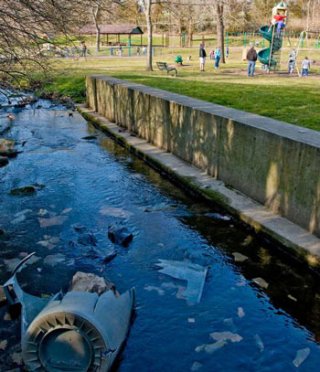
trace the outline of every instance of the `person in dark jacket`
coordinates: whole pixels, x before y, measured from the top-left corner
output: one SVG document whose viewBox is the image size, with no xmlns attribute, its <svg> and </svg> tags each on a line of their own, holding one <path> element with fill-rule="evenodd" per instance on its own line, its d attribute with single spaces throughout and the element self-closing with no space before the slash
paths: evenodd
<svg viewBox="0 0 320 372">
<path fill-rule="evenodd" d="M 254 76 L 255 69 L 255 65 L 257 60 L 257 53 L 254 47 L 254 45 L 252 45 L 247 54 L 248 68 L 248 76 Z"/>
<path fill-rule="evenodd" d="M 206 53 L 205 49 L 204 44 L 200 44 L 199 54 L 200 70 L 200 71 L 204 71 L 206 57 Z"/>
</svg>

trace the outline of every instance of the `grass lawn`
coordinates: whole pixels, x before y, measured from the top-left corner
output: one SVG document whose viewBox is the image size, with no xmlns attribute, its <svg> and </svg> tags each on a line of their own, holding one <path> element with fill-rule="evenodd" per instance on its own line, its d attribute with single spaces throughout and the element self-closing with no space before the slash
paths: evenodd
<svg viewBox="0 0 320 372">
<path fill-rule="evenodd" d="M 87 60 L 81 59 L 57 59 L 53 61 L 55 72 L 51 81 L 44 89 L 49 92 L 57 92 L 70 96 L 78 102 L 84 100 L 85 89 L 84 77 L 89 74 L 103 74 L 147 85 L 234 108 L 266 116 L 316 130 L 320 130 L 320 49 L 300 51 L 299 66 L 305 55 L 317 62 L 312 65 L 311 75 L 306 78 L 300 78 L 296 75 L 290 77 L 286 72 L 286 65 L 289 49 L 284 49 L 282 53 L 282 63 L 280 73 L 264 73 L 257 62 L 256 76 L 252 78 L 246 77 L 246 62 L 242 62 L 242 48 L 230 48 L 230 56 L 226 63 L 218 70 L 214 70 L 212 61 L 207 59 L 206 70 L 203 74 L 199 72 L 197 48 L 189 49 L 156 49 L 154 61 L 165 61 L 173 64 L 175 55 L 181 54 L 185 60 L 188 55 L 192 57 L 190 62 L 185 62 L 186 66 L 177 66 L 178 74 L 176 78 L 168 76 L 163 72 L 154 67 L 154 71 L 149 72 L 145 70 L 146 61 L 144 56 L 109 56 L 107 51 L 100 52 L 98 56 L 91 55 Z"/>
</svg>

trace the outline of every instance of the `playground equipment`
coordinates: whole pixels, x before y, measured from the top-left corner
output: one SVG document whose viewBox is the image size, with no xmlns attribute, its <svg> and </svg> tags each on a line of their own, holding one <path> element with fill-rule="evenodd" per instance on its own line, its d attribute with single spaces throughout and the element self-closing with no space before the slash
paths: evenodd
<svg viewBox="0 0 320 372">
<path fill-rule="evenodd" d="M 37 297 L 24 292 L 18 282 L 16 274 L 34 253 L 31 253 L 19 263 L 10 279 L 5 283 L 3 287 L 7 300 L 11 305 L 18 304 L 22 305 L 21 329 L 22 356 L 27 370 L 34 371 L 98 371 L 105 372 L 109 370 L 119 352 L 128 332 L 132 310 L 134 305 L 134 290 L 130 290 L 118 297 L 111 289 L 101 294 L 72 290 L 64 294 L 60 292 L 50 298 Z"/>
<path fill-rule="evenodd" d="M 259 31 L 263 38 L 270 42 L 270 46 L 267 48 L 265 48 L 258 52 L 258 59 L 268 70 L 275 69 L 280 66 L 280 50 L 282 46 L 283 36 L 283 30 L 285 27 L 287 18 L 288 10 L 287 4 L 283 1 L 275 6 L 272 11 L 272 20 L 270 26 L 262 26 Z"/>
</svg>

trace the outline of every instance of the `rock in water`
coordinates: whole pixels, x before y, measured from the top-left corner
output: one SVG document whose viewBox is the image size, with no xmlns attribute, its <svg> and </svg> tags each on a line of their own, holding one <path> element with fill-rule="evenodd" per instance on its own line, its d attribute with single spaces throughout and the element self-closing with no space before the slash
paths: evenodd
<svg viewBox="0 0 320 372">
<path fill-rule="evenodd" d="M 110 262 L 117 256 L 117 252 L 115 251 L 113 251 L 111 252 L 104 257 L 103 262 L 104 264 L 105 262 L 105 264 Z"/>
<path fill-rule="evenodd" d="M 112 282 L 108 281 L 101 277 L 95 275 L 91 273 L 78 272 L 73 276 L 70 291 L 81 291 L 95 293 L 99 295 L 109 290 L 115 291 L 115 286 Z"/>
<path fill-rule="evenodd" d="M 6 166 L 9 162 L 8 158 L 4 156 L 0 156 L 0 167 L 2 167 Z"/>
<path fill-rule="evenodd" d="M 125 227 L 118 226 L 114 225 L 108 227 L 108 236 L 111 241 L 115 244 L 122 245 L 122 246 L 127 247 L 133 239 L 133 234 Z"/>
<path fill-rule="evenodd" d="M 97 240 L 95 236 L 91 233 L 86 233 L 79 236 L 78 241 L 78 243 L 87 246 L 96 246 L 97 244 Z"/>
<path fill-rule="evenodd" d="M 26 186 L 18 188 L 12 189 L 10 192 L 11 195 L 20 196 L 28 195 L 32 195 L 32 194 L 36 193 L 36 188 L 34 186 L 30 185 L 31 186 Z"/>
</svg>

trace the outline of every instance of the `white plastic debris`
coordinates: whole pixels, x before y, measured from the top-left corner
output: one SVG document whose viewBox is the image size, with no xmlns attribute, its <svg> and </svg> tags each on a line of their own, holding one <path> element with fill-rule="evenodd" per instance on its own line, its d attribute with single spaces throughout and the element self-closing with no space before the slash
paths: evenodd
<svg viewBox="0 0 320 372">
<path fill-rule="evenodd" d="M 235 262 L 237 262 L 241 263 L 247 260 L 248 258 L 248 257 L 238 252 L 233 252 L 232 254 L 234 257 Z"/>
<path fill-rule="evenodd" d="M 208 268 L 195 264 L 185 261 L 177 261 L 161 260 L 156 265 L 162 269 L 158 272 L 168 275 L 176 279 L 187 281 L 187 287 L 183 293 L 183 297 L 190 303 L 194 304 L 200 302 L 203 290 L 207 272 Z"/>
<path fill-rule="evenodd" d="M 254 337 L 255 342 L 260 352 L 263 352 L 264 350 L 264 346 L 263 342 L 261 338 L 257 333 Z"/>
<path fill-rule="evenodd" d="M 228 341 L 235 342 L 239 342 L 243 340 L 243 337 L 238 334 L 227 331 L 223 332 L 214 332 L 210 334 L 210 337 L 216 341 L 223 341 L 227 342 Z"/>
<path fill-rule="evenodd" d="M 242 307 L 238 307 L 237 312 L 237 314 L 239 318 L 243 318 L 245 315 L 244 309 Z"/>
<path fill-rule="evenodd" d="M 251 280 L 262 288 L 267 289 L 269 285 L 270 284 L 263 279 L 264 278 L 258 277 Z"/>
<path fill-rule="evenodd" d="M 305 348 L 297 351 L 295 359 L 293 361 L 294 366 L 297 368 L 307 359 L 310 353 L 310 348 Z"/>
</svg>

